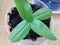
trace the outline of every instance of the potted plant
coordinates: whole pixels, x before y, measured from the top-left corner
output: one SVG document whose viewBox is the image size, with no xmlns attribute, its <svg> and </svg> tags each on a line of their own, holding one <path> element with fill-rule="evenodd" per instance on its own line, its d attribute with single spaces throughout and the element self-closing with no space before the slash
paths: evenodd
<svg viewBox="0 0 60 45">
<path fill-rule="evenodd" d="M 42 36 L 48 39 L 50 39 L 50 40 L 56 40 L 56 37 L 53 34 L 50 29 L 48 28 L 49 27 L 49 24 L 46 24 L 46 21 L 48 21 L 49 22 L 50 21 L 50 17 L 51 17 L 51 11 L 48 8 L 43 8 L 38 6 L 38 5 L 32 5 L 30 6 L 29 2 L 27 0 L 14 0 L 16 6 L 16 8 L 14 8 L 11 13 L 8 13 L 10 15 L 10 19 L 9 20 L 11 20 L 13 16 L 15 16 L 15 18 L 13 19 L 13 21 L 10 21 L 10 22 L 13 22 L 13 25 L 11 23 L 9 23 L 9 25 L 14 27 L 14 29 L 12 28 L 10 30 L 12 30 L 12 32 L 10 33 L 10 40 L 11 42 L 17 42 L 23 39 L 24 38 L 26 39 L 26 38 L 30 38 L 28 33 L 31 33 L 31 35 L 30 36 L 33 35 L 34 37 L 32 38 L 31 39 L 35 40 L 35 36 L 37 37 Z M 33 12 L 31 6 L 33 7 L 34 6 L 35 7 L 36 6 L 35 11 L 34 8 L 33 8 Z M 16 21 L 18 17 L 18 20 L 20 20 L 20 21 L 18 21 L 19 22 L 19 24 L 17 24 L 17 21 Z M 16 23 L 17 25 L 16 26 L 14 26 L 14 23 Z M 36 33 L 35 36 L 34 36 L 34 33 Z M 22 17 L 19 17 L 19 15 Z M 39 8 L 41 8 L 40 10 Z M 15 21 L 14 19 L 16 19 Z M 17 10 L 19 10 L 17 11 Z M 17 14 L 17 13 L 19 13 Z M 12 16 L 12 15 L 14 15 Z M 43 22 L 45 22 L 43 23 Z M 46 25 L 48 25 L 46 26 Z M 31 31 L 33 31 L 31 32 Z M 26 36 L 26 35 L 28 35 Z M 25 38 L 25 37 L 27 37 Z M 17 8 L 17 9 L 16 9 Z M 39 10 L 38 9 L 39 9 Z M 37 10 L 37 11 L 36 11 Z M 12 13 L 12 14 L 11 13 Z M 15 14 L 16 14 L 16 15 Z M 49 19 L 48 18 L 49 18 Z M 48 20 L 47 20 L 48 19 Z M 41 21 L 42 20 L 42 21 Z M 44 23 L 45 23 L 45 24 Z M 45 25 L 46 24 L 46 25 Z M 48 26 L 48 27 L 47 27 Z M 13 30 L 12 29 L 13 29 Z M 30 32 L 29 32 L 30 31 Z M 37 35 L 37 36 L 36 35 Z"/>
</svg>

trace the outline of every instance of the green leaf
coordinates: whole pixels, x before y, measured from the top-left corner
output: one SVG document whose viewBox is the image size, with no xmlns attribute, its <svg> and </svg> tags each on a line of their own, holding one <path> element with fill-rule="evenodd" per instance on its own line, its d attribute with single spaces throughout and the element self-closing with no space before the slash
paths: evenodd
<svg viewBox="0 0 60 45">
<path fill-rule="evenodd" d="M 40 21 L 35 19 L 30 25 L 31 25 L 31 29 L 38 34 L 48 39 L 52 40 L 56 40 L 56 38 L 53 34 L 51 30 L 43 23 Z"/>
<path fill-rule="evenodd" d="M 24 38 L 29 32 L 30 31 L 30 27 L 28 23 L 25 22 L 27 21 L 23 21 L 17 25 L 10 34 L 10 41 L 13 42 L 17 42 Z"/>
<path fill-rule="evenodd" d="M 51 9 L 46 8 L 42 8 L 38 10 L 33 14 L 34 18 L 41 20 L 43 20 L 47 19 L 51 17 L 52 13 L 50 10 Z"/>
<path fill-rule="evenodd" d="M 18 11 L 22 18 L 29 22 L 31 22 L 33 19 L 32 12 L 33 14 L 32 9 L 30 5 L 27 0 L 14 0 L 16 7 Z"/>
</svg>

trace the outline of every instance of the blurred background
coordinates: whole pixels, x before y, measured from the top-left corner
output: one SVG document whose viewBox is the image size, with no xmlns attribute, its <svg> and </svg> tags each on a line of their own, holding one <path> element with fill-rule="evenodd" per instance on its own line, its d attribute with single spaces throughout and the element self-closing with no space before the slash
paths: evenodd
<svg viewBox="0 0 60 45">
<path fill-rule="evenodd" d="M 48 7 L 49 8 L 55 13 L 52 14 L 51 23 L 51 27 L 52 31 L 55 35 L 57 38 L 57 40 L 55 41 L 48 40 L 44 43 L 41 45 L 60 45 L 59 43 L 60 41 L 60 32 L 59 34 L 60 30 L 60 0 L 40 0 L 43 1 Z M 15 2 L 12 0 L 0 0 L 0 45 L 15 45 L 15 44 L 10 42 L 9 40 L 9 36 L 5 28 L 5 22 L 4 24 L 5 20 L 5 15 L 7 11 L 7 9 Z M 29 1 L 32 2 L 32 0 Z"/>
<path fill-rule="evenodd" d="M 56 11 L 60 11 L 60 0 L 42 0 L 51 10 Z"/>
</svg>

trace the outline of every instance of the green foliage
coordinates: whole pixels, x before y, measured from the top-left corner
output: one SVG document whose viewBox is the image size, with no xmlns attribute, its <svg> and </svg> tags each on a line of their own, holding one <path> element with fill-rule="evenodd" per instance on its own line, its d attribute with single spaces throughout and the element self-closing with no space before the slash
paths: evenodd
<svg viewBox="0 0 60 45">
<path fill-rule="evenodd" d="M 22 39 L 28 34 L 30 30 L 30 25 L 25 21 L 23 21 L 17 25 L 11 33 L 10 35 L 10 39 L 12 42 L 16 42 Z"/>
<path fill-rule="evenodd" d="M 47 19 L 51 17 L 52 13 L 50 10 L 51 9 L 44 8 L 42 8 L 40 9 L 33 14 L 33 15 L 36 19 L 43 20 Z"/>
<path fill-rule="evenodd" d="M 32 13 L 32 10 L 30 5 L 27 0 L 14 0 L 16 7 L 20 15 L 21 14 L 20 16 L 24 19 L 24 20 L 16 26 L 10 34 L 10 41 L 13 42 L 17 42 L 24 38 L 29 32 L 30 30 L 30 28 L 35 32 L 40 35 L 48 39 L 52 40 L 56 40 L 56 38 L 50 29 L 42 22 L 39 20 L 44 20 L 50 18 L 52 14 L 50 10 L 47 8 L 43 8 L 38 10 L 34 13 Z"/>
<path fill-rule="evenodd" d="M 48 27 L 42 22 L 36 19 L 29 25 L 31 25 L 31 29 L 38 34 L 41 35 L 46 38 L 52 40 L 56 40 L 56 38 Z"/>
</svg>

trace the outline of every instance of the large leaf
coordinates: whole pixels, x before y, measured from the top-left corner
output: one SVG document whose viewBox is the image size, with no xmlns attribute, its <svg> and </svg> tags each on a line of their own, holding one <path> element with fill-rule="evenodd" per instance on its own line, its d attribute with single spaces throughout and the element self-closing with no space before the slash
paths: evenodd
<svg viewBox="0 0 60 45">
<path fill-rule="evenodd" d="M 33 20 L 33 19 L 32 16 L 33 18 L 32 13 L 32 9 L 30 5 L 27 0 L 14 0 L 16 7 L 18 11 L 22 18 L 28 21 L 28 22 Z"/>
<path fill-rule="evenodd" d="M 42 36 L 48 39 L 52 40 L 56 40 L 56 38 L 53 34 L 52 32 L 45 24 L 38 20 L 35 20 L 30 24 L 33 31 Z"/>
<path fill-rule="evenodd" d="M 51 9 L 46 8 L 42 8 L 38 10 L 33 14 L 34 18 L 36 18 L 40 20 L 44 20 L 50 18 L 52 14 L 53 13 L 49 10 Z"/>
<path fill-rule="evenodd" d="M 10 34 L 10 41 L 12 42 L 16 42 L 22 39 L 29 33 L 30 29 L 30 27 L 28 23 L 25 22 L 27 21 L 23 21 L 17 25 Z"/>
</svg>

